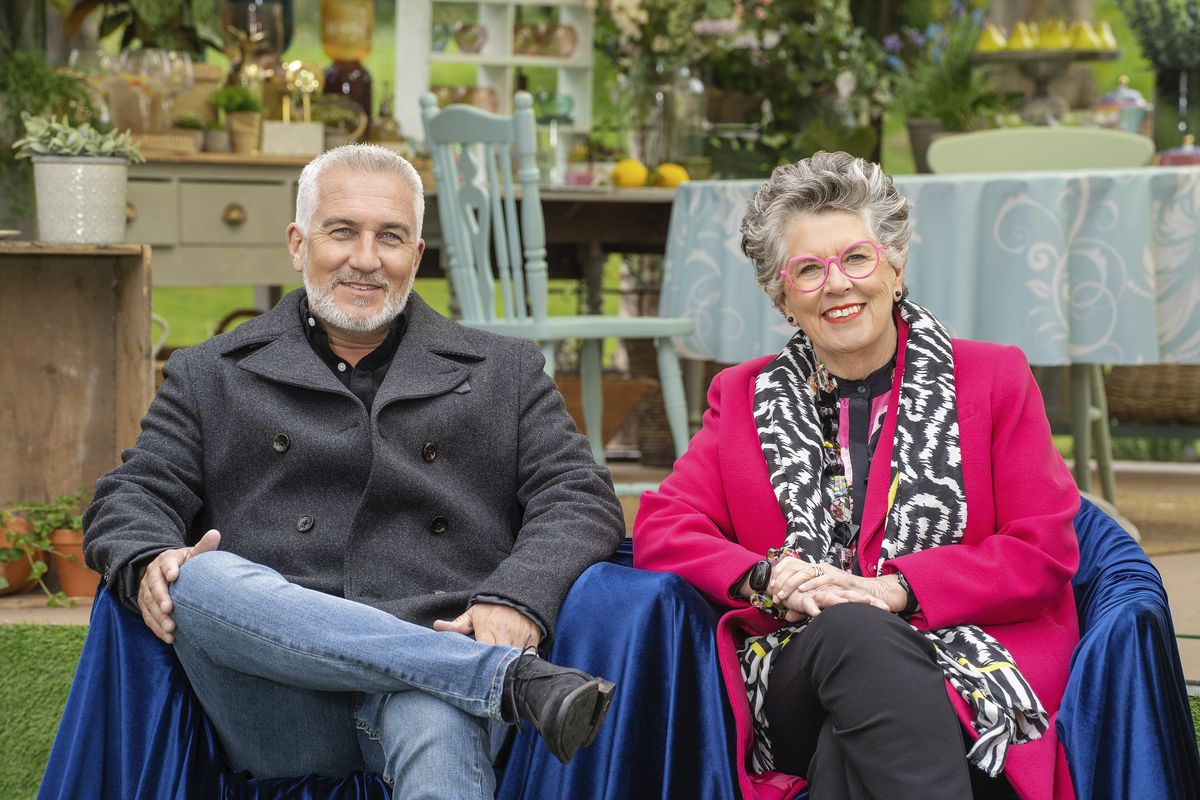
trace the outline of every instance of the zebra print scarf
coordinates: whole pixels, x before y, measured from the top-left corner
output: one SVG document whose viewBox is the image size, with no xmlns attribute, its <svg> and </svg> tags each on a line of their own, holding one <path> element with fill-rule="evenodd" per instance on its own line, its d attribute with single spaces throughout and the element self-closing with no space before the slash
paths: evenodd
<svg viewBox="0 0 1200 800">
<path fill-rule="evenodd" d="M 899 305 L 900 314 L 909 325 L 890 473 L 889 506 L 879 562 L 928 548 L 961 542 L 966 525 L 967 509 L 964 495 L 951 343 L 948 333 L 935 316 L 907 300 Z M 836 439 L 836 407 L 831 415 L 821 396 L 836 392 L 836 380 L 818 363 L 809 338 L 800 330 L 757 378 L 754 413 L 773 488 L 788 524 L 785 544 L 769 556 L 793 555 L 809 562 L 840 566 L 832 543 L 835 526 L 846 524 L 849 498 Z M 973 726 L 980 736 L 968 754 L 969 761 L 994 778 L 1003 770 L 1008 746 L 1038 739 L 1048 726 L 1047 714 L 1004 646 L 977 626 L 961 625 L 932 631 L 917 631 L 933 643 L 938 663 L 946 677 L 973 710 Z M 768 635 L 748 638 L 739 653 L 756 733 L 750 768 L 757 773 L 774 769 L 770 735 L 763 710 L 774 655 L 808 624 L 804 619 Z M 781 616 L 761 595 L 754 603 L 768 613 Z"/>
</svg>

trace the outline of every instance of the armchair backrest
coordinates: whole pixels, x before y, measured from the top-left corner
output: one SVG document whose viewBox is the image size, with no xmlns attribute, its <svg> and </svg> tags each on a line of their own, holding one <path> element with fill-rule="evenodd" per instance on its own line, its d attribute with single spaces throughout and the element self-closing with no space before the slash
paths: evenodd
<svg viewBox="0 0 1200 800">
<path fill-rule="evenodd" d="M 941 137 L 931 144 L 928 153 L 928 162 L 933 173 L 998 172 L 1142 167 L 1150 164 L 1154 151 L 1153 142 L 1147 137 L 1123 131 L 1089 128 L 1039 126 L 978 131 Z"/>
<path fill-rule="evenodd" d="M 451 282 L 465 323 L 493 321 L 499 317 L 541 320 L 547 316 L 548 280 L 544 224 L 538 186 L 535 121 L 530 94 L 521 91 L 515 95 L 513 116 L 497 115 L 468 105 L 453 105 L 439 111 L 434 94 L 425 94 L 420 100 L 426 140 L 432 155 L 439 215 Z M 518 215 L 513 166 L 514 150 L 521 203 Z"/>
</svg>

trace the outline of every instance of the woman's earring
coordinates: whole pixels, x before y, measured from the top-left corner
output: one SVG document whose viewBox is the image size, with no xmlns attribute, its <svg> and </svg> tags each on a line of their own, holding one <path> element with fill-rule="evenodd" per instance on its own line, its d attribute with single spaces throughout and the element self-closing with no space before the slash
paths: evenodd
<svg viewBox="0 0 1200 800">
<path fill-rule="evenodd" d="M 898 302 L 902 299 L 903 293 L 901 289 L 896 289 L 894 293 L 895 301 Z"/>
<path fill-rule="evenodd" d="M 787 322 L 791 325 L 795 325 L 795 317 L 792 315 L 787 315 L 786 318 Z"/>
</svg>

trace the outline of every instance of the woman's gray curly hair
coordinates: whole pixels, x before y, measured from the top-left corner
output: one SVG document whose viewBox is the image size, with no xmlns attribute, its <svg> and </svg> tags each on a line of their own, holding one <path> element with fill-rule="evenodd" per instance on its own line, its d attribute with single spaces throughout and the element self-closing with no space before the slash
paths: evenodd
<svg viewBox="0 0 1200 800">
<path fill-rule="evenodd" d="M 875 241 L 888 246 L 887 257 L 896 268 L 902 268 L 907 262 L 907 246 L 911 235 L 910 206 L 879 165 L 843 152 L 818 152 L 809 158 L 776 168 L 754 196 L 740 226 L 742 251 L 753 264 L 757 281 L 777 307 L 781 308 L 785 282 L 780 272 L 789 256 L 786 228 L 796 215 L 846 210 L 861 217 Z"/>
</svg>

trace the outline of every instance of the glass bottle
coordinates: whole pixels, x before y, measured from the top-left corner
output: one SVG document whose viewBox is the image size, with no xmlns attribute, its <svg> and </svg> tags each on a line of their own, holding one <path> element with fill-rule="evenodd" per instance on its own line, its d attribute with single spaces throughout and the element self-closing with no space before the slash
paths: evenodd
<svg viewBox="0 0 1200 800">
<path fill-rule="evenodd" d="M 321 28 L 323 50 L 334 61 L 325 71 L 325 94 L 342 94 L 357 104 L 370 117 L 372 113 L 372 78 L 361 62 L 369 54 L 372 42 L 374 11 L 372 0 L 321 0 Z"/>
</svg>

